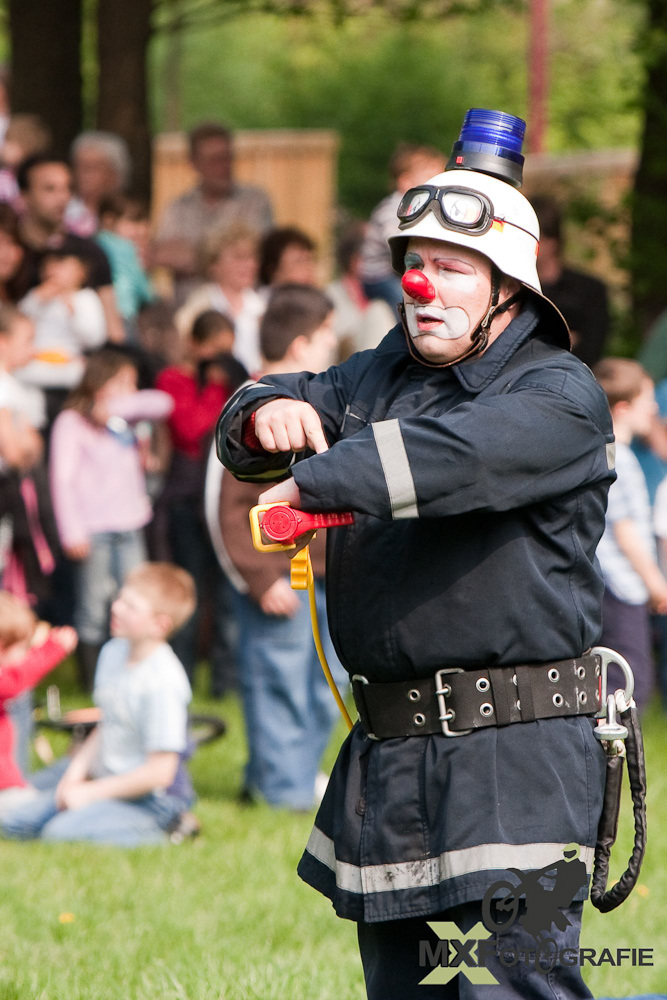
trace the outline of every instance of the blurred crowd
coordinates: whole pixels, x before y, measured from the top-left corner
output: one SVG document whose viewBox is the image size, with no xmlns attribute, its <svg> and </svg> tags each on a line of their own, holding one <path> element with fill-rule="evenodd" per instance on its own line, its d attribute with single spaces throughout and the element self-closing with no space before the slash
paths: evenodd
<svg viewBox="0 0 667 1000">
<path fill-rule="evenodd" d="M 322 370 L 357 351 L 374 348 L 396 322 L 402 293 L 387 246 L 402 194 L 445 169 L 438 149 L 402 144 L 390 161 L 391 190 L 365 222 L 348 223 L 337 235 L 336 278 L 323 287 L 320 248 L 300 227 L 276 227 L 268 193 L 234 180 L 233 135 L 219 122 L 202 123 L 189 134 L 189 152 L 197 183 L 153 218 L 150 206 L 132 194 L 132 163 L 125 140 L 108 132 L 83 132 L 73 144 L 68 162 L 51 154 L 49 126 L 32 114 L 7 115 L 0 122 L 0 818 L 8 835 L 136 843 L 159 839 L 187 814 L 194 797 L 183 772 L 188 751 L 187 708 L 197 668 L 212 698 L 237 688 L 244 708 L 249 753 L 241 799 L 308 810 L 322 794 L 321 757 L 335 721 L 335 707 L 313 652 L 306 597 L 290 589 L 285 555 L 258 555 L 251 546 L 247 514 L 262 489 L 224 477 L 211 443 L 223 405 L 239 386 L 270 371 Z M 571 324 L 575 354 L 598 370 L 612 407 L 621 459 L 600 558 L 607 586 L 604 642 L 624 653 L 638 673 L 638 698 L 644 706 L 654 684 L 650 603 L 662 644 L 667 588 L 653 538 L 667 536 L 667 498 L 660 489 L 667 462 L 667 320 L 660 321 L 639 363 L 603 358 L 610 320 L 604 283 L 566 265 L 560 207 L 544 197 L 535 202 L 542 230 L 539 267 L 543 288 Z M 81 688 L 93 695 L 103 720 L 80 752 L 37 774 L 29 774 L 30 688 L 71 652 L 75 654 Z M 319 538 L 313 552 L 319 611 L 324 619 L 323 552 Z M 341 687 L 347 680 L 327 639 L 327 654 Z"/>
</svg>

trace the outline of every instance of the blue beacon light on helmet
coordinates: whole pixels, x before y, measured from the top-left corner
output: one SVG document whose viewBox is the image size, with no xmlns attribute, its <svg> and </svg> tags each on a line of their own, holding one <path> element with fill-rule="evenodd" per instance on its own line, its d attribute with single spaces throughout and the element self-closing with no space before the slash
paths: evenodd
<svg viewBox="0 0 667 1000">
<path fill-rule="evenodd" d="M 492 175 L 517 188 L 522 187 L 524 157 L 521 152 L 527 124 L 521 118 L 499 111 L 475 108 L 467 110 L 458 140 L 454 145 L 446 170 L 459 169 L 473 170 Z"/>
</svg>

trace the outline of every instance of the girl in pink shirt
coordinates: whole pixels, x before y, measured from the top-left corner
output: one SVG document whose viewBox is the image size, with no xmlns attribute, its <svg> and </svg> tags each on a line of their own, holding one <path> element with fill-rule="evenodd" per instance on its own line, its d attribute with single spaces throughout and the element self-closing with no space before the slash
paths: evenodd
<svg viewBox="0 0 667 1000">
<path fill-rule="evenodd" d="M 139 421 L 167 419 L 173 407 L 173 400 L 167 393 L 157 390 L 137 391 L 137 371 L 131 359 L 117 351 L 102 349 L 89 357 L 81 383 L 71 394 L 53 426 L 51 441 L 50 470 L 53 505 L 64 553 L 78 564 L 78 590 L 76 599 L 75 622 L 79 637 L 78 657 L 82 680 L 91 689 L 99 647 L 107 638 L 109 606 L 127 573 L 146 558 L 143 530 L 152 514 L 134 428 Z"/>
</svg>

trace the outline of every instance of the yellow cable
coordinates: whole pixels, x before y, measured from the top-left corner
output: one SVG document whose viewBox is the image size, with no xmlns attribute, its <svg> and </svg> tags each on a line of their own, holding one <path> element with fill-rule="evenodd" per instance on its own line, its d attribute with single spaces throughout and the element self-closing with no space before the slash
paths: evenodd
<svg viewBox="0 0 667 1000">
<path fill-rule="evenodd" d="M 313 636 L 320 663 L 332 693 L 349 730 L 353 729 L 353 724 L 333 677 L 324 652 L 319 629 L 313 570 L 308 547 L 304 548 L 307 555 L 307 583 Z"/>
</svg>

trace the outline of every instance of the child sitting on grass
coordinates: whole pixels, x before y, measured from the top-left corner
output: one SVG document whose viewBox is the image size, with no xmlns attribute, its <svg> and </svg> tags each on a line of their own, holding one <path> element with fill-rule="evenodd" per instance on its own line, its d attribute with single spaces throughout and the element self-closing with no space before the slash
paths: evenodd
<svg viewBox="0 0 667 1000">
<path fill-rule="evenodd" d="M 192 695 L 184 670 L 165 639 L 193 613 L 195 598 L 194 581 L 186 571 L 167 563 L 143 563 L 129 574 L 111 609 L 111 640 L 101 649 L 95 681 L 94 702 L 102 711 L 102 720 L 71 760 L 51 769 L 54 786 L 7 816 L 1 824 L 2 833 L 17 840 L 39 838 L 52 841 L 85 841 L 127 847 L 164 842 L 194 801 L 193 789 L 182 759 L 187 747 L 187 706 Z"/>
<path fill-rule="evenodd" d="M 6 701 L 32 688 L 75 649 L 77 640 L 74 629 L 66 627 L 52 629 L 44 622 L 38 623 L 36 616 L 26 603 L 6 591 L 0 591 L 0 818 L 21 804 L 32 800 L 38 795 L 37 791 L 28 785 L 17 764 L 14 753 L 14 731 L 11 718 L 6 709 Z"/>
</svg>

